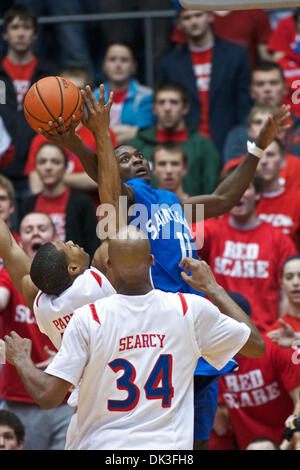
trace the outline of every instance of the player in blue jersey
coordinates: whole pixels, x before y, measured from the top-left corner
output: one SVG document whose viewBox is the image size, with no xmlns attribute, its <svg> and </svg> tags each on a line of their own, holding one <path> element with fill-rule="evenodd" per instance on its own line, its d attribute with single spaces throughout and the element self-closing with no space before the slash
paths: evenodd
<svg viewBox="0 0 300 470">
<path fill-rule="evenodd" d="M 99 102 L 97 102 L 88 86 L 82 93 L 89 115 L 82 121 L 95 135 L 97 147 L 97 155 L 87 148 L 75 133 L 74 126 L 66 130 L 61 119 L 60 135 L 50 122 L 52 135 L 42 132 L 45 137 L 70 150 L 79 157 L 88 175 L 101 186 L 103 180 L 115 195 L 117 191 L 128 198 L 124 223 L 135 224 L 148 235 L 155 261 L 151 273 L 154 286 L 164 291 L 177 292 L 192 292 L 191 287 L 184 282 L 181 275 L 183 269 L 179 266 L 181 259 L 186 256 L 198 258 L 195 244 L 186 219 L 184 209 L 176 195 L 170 191 L 153 189 L 150 184 L 151 174 L 148 162 L 139 150 L 127 145 L 118 146 L 115 150 L 116 159 L 111 159 L 101 149 L 102 132 L 98 123 L 99 115 L 103 116 L 104 98 L 104 90 L 101 84 Z M 253 178 L 259 159 L 263 152 L 272 142 L 277 135 L 288 127 L 285 123 L 290 114 L 288 106 L 282 106 L 276 116 L 270 118 L 260 133 L 254 144 L 249 144 L 249 152 L 241 163 L 216 189 L 212 194 L 191 197 L 184 201 L 184 206 L 192 210 L 194 223 L 199 205 L 204 204 L 204 218 L 216 217 L 227 212 L 238 203 Z M 195 449 L 206 449 L 217 405 L 218 385 L 217 379 L 234 368 L 236 363 L 232 361 L 219 372 L 201 358 L 198 363 L 195 373 L 195 424 L 194 429 Z M 110 200 L 110 194 L 100 201 L 104 203 Z"/>
</svg>

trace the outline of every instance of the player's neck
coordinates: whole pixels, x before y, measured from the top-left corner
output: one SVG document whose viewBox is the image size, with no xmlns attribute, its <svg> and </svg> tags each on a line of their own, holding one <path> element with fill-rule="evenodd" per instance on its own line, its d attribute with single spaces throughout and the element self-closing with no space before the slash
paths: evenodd
<svg viewBox="0 0 300 470">
<path fill-rule="evenodd" d="M 10 48 L 7 53 L 7 57 L 9 61 L 17 65 L 22 65 L 26 64 L 30 62 L 34 59 L 35 55 L 34 54 L 30 49 L 26 52 L 19 53 Z"/>
<path fill-rule="evenodd" d="M 264 182 L 264 186 L 263 193 L 266 194 L 270 193 L 274 193 L 283 189 L 283 187 L 280 183 L 279 179 L 276 178 L 275 180 L 268 182 Z"/>
<path fill-rule="evenodd" d="M 127 282 L 121 282 L 123 281 L 116 282 L 117 285 L 116 290 L 118 294 L 120 294 L 130 296 L 146 295 L 148 293 L 153 289 L 150 279 L 141 284 L 140 282 L 135 282 L 131 284 Z"/>
</svg>

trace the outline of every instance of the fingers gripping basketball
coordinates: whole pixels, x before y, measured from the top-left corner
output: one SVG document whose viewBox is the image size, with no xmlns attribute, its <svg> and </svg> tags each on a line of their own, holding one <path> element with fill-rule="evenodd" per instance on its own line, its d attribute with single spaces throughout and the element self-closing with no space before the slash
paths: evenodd
<svg viewBox="0 0 300 470">
<path fill-rule="evenodd" d="M 48 122 L 52 121 L 55 127 L 59 128 L 58 118 L 62 117 L 65 123 L 67 129 L 71 124 L 73 114 L 76 118 L 76 122 L 80 122 L 82 116 L 84 111 L 84 103 L 80 91 L 72 82 L 65 78 L 57 76 L 50 76 L 42 79 L 33 84 L 26 94 L 24 101 L 24 113 L 29 125 L 37 132 L 40 127 L 50 133 Z"/>
</svg>

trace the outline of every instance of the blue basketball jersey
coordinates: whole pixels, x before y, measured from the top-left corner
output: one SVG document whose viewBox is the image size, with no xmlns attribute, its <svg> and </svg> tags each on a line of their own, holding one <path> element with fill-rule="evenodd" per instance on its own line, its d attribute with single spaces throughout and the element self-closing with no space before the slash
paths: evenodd
<svg viewBox="0 0 300 470">
<path fill-rule="evenodd" d="M 135 203 L 133 207 L 133 212 L 131 217 L 130 224 L 136 226 L 148 235 L 151 246 L 151 252 L 154 256 L 154 265 L 151 270 L 153 285 L 158 289 L 169 292 L 193 293 L 198 295 L 202 295 L 190 287 L 187 283 L 182 280 L 181 274 L 182 268 L 179 268 L 179 264 L 182 258 L 187 257 L 198 259 L 198 256 L 195 244 L 178 197 L 172 192 L 165 190 L 159 190 L 152 188 L 150 184 L 142 179 L 132 179 L 126 182 L 133 188 L 135 195 Z"/>
<path fill-rule="evenodd" d="M 171 191 L 154 189 L 149 183 L 142 179 L 136 178 L 125 182 L 134 190 L 135 196 L 135 203 L 132 207 L 132 211 L 131 218 L 129 223 L 140 229 L 148 236 L 151 247 L 151 252 L 154 256 L 154 265 L 151 269 L 151 274 L 154 287 L 163 291 L 172 292 L 192 293 L 201 296 L 203 294 L 195 290 L 182 280 L 181 273 L 183 269 L 178 266 L 182 258 L 187 257 L 198 259 L 198 256 L 195 244 L 178 197 Z M 235 369 L 237 365 L 236 361 L 232 360 L 219 372 L 202 358 L 199 358 L 195 372 L 197 374 L 218 377 Z"/>
</svg>

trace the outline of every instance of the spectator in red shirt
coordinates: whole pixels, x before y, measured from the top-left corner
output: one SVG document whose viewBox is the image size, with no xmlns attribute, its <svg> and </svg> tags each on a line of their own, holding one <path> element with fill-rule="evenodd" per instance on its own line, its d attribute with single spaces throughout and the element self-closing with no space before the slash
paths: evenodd
<svg viewBox="0 0 300 470">
<path fill-rule="evenodd" d="M 189 195 L 184 192 L 183 187 L 183 179 L 187 172 L 188 167 L 187 156 L 180 144 L 173 142 L 166 143 L 163 143 L 157 146 L 154 151 L 152 157 L 152 173 L 156 176 L 158 184 L 158 189 L 170 190 L 176 194 L 180 201 L 184 201 Z"/>
<path fill-rule="evenodd" d="M 238 204 L 232 208 L 229 214 L 216 219 L 204 220 L 204 243 L 202 248 L 198 251 L 199 255 L 210 265 L 218 283 L 227 290 L 240 293 L 252 302 L 252 318 L 254 323 L 260 331 L 264 331 L 278 318 L 279 312 L 281 265 L 287 257 L 296 254 L 296 249 L 290 238 L 277 229 L 259 219 L 256 212 L 256 207 L 260 199 L 263 188 L 263 180 L 257 174 Z M 201 227 L 200 222 L 193 225 L 193 234 Z"/>
<path fill-rule="evenodd" d="M 205 136 L 211 137 L 219 151 L 222 155 L 224 142 L 229 131 L 235 126 L 243 122 L 249 112 L 251 105 L 249 90 L 251 74 L 250 61 L 246 49 L 241 46 L 225 40 L 216 36 L 212 28 L 213 16 L 211 11 L 189 10 L 181 8 L 179 12 L 179 21 L 187 36 L 187 43 L 176 47 L 164 54 L 159 61 L 156 82 L 160 84 L 169 81 L 180 83 L 188 90 L 190 101 L 190 106 L 187 118 L 194 122 L 199 132 Z M 221 118 L 226 115 L 226 119 Z"/>
<path fill-rule="evenodd" d="M 286 313 L 277 321 L 268 328 L 268 336 L 282 347 L 291 347 L 294 345 L 299 344 L 300 338 L 300 255 L 297 255 L 287 258 L 284 263 L 282 269 L 281 287 L 286 300 Z"/>
<path fill-rule="evenodd" d="M 247 359 L 238 354 L 235 358 L 240 368 L 233 374 L 226 374 L 219 380 L 219 404 L 213 430 L 209 444 L 209 450 L 252 450 L 251 446 L 255 440 L 264 441 L 264 447 L 261 441 L 260 446 L 252 449 L 254 450 L 279 450 L 280 446 L 287 444 L 283 436 L 287 419 L 293 414 L 299 412 L 300 370 L 299 363 L 294 360 L 294 349 L 284 349 L 275 344 L 263 334 L 267 347 L 265 355 L 259 358 Z M 243 304 L 244 310 L 247 314 L 252 316 L 251 306 L 247 299 L 235 293 L 229 293 L 239 305 Z M 273 442 L 272 449 L 266 445 L 266 440 Z"/>
<path fill-rule="evenodd" d="M 258 164 L 257 170 L 264 182 L 262 196 L 257 206 L 257 214 L 260 219 L 272 225 L 281 229 L 283 233 L 288 234 L 294 242 L 297 249 L 300 250 L 300 190 L 292 189 L 281 184 L 280 178 L 280 174 L 284 156 L 284 148 L 281 142 L 276 138 L 269 147 L 264 152 Z"/>
<path fill-rule="evenodd" d="M 263 436 L 273 440 L 279 445 L 283 443 L 283 438 L 285 427 L 285 420 L 294 413 L 298 406 L 300 386 L 300 366 L 293 359 L 294 350 L 282 348 L 263 335 L 267 347 L 266 354 L 262 357 L 249 359 L 239 355 L 234 357 L 239 367 L 236 373 L 223 375 L 219 382 L 219 392 L 220 400 L 226 407 L 229 419 L 239 450 L 244 450 L 251 441 L 259 436 Z M 211 440 L 209 449 L 220 449 L 220 443 L 214 433 Z"/>
<path fill-rule="evenodd" d="M 74 410 L 64 402 L 57 410 L 41 410 L 28 394 L 15 368 L 5 362 L 2 366 L 0 381 L 0 409 L 4 409 L 12 412 L 18 416 L 26 427 L 26 432 L 24 446 L 24 450 L 64 450 L 65 437 L 70 418 Z M 15 287 L 6 269 L 2 269 L 0 273 L 0 313 L 2 320 L 3 334 L 7 335 L 13 330 L 23 337 L 30 338 L 32 342 L 32 360 L 42 368 L 55 352 L 52 344 L 48 338 L 40 332 L 33 314 L 27 306 L 25 300 Z M 30 213 L 22 220 L 20 228 L 20 244 L 27 255 L 32 259 L 41 245 L 55 239 L 55 228 L 49 216 L 39 213 Z"/>
<path fill-rule="evenodd" d="M 42 189 L 39 193 L 28 198 L 21 207 L 21 218 L 27 213 L 34 211 L 45 213 L 49 215 L 55 225 L 58 239 L 65 241 L 70 240 L 82 247 L 92 257 L 99 244 L 99 241 L 96 234 L 97 219 L 92 198 L 87 194 L 72 188 L 66 185 L 64 178 L 67 166 L 68 158 L 64 150 L 50 142 L 45 142 L 40 146 L 36 155 L 35 166 L 38 177 L 42 184 Z"/>
</svg>

